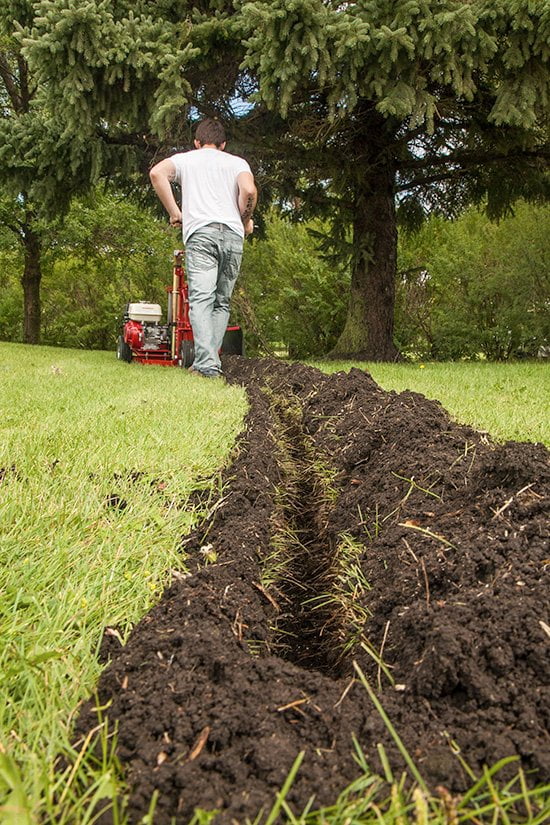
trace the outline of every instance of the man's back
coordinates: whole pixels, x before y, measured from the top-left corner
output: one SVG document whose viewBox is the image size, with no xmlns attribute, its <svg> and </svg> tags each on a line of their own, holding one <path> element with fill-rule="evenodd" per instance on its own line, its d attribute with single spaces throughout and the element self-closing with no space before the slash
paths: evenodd
<svg viewBox="0 0 550 825">
<path fill-rule="evenodd" d="M 182 207 L 184 234 L 184 241 L 199 228 L 213 222 L 223 223 L 243 237 L 244 235 L 243 225 L 238 205 L 238 175 L 242 172 L 251 172 L 248 163 L 242 158 L 214 148 L 205 147 L 183 153 L 179 153 L 171 157 L 176 169 L 176 180 L 182 188 Z"/>
</svg>

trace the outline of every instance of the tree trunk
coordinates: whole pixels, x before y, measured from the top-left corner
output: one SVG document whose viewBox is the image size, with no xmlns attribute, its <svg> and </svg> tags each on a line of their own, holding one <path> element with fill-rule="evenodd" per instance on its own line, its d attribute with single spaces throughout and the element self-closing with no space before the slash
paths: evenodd
<svg viewBox="0 0 550 825">
<path fill-rule="evenodd" d="M 41 267 L 41 243 L 39 235 L 34 230 L 28 219 L 24 225 L 21 239 L 24 251 L 24 270 L 21 280 L 24 296 L 24 314 L 23 339 L 25 343 L 36 344 L 40 343 L 41 307 L 40 299 Z"/>
<path fill-rule="evenodd" d="M 394 188 L 395 176 L 391 160 L 379 155 L 368 167 L 364 178 L 357 182 L 354 202 L 352 278 L 347 318 L 342 332 L 330 356 L 336 358 L 378 361 L 395 361 L 398 356 L 398 351 L 393 342 L 393 330 L 395 299 L 395 284 L 397 260 L 397 233 Z"/>
</svg>

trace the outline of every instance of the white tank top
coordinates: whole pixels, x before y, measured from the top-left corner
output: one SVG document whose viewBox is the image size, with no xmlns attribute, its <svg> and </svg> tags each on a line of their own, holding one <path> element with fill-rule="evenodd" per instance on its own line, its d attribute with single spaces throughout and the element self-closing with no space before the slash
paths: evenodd
<svg viewBox="0 0 550 825">
<path fill-rule="evenodd" d="M 182 202 L 183 236 L 184 242 L 199 228 L 213 222 L 223 223 L 244 238 L 244 229 L 238 206 L 238 190 L 237 177 L 242 172 L 251 172 L 249 165 L 244 159 L 221 150 L 205 147 L 176 154 L 171 157 L 176 170 L 176 182 L 180 184 L 182 192 Z"/>
</svg>

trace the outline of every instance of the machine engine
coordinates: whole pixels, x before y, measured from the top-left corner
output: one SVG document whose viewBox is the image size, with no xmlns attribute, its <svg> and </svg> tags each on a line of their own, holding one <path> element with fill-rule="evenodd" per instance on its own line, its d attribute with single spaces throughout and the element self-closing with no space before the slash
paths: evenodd
<svg viewBox="0 0 550 825">
<path fill-rule="evenodd" d="M 144 350 L 156 350 L 168 346 L 169 340 L 167 326 L 159 325 L 143 324 L 143 342 L 142 346 Z"/>
<path fill-rule="evenodd" d="M 127 344 L 134 350 L 154 351 L 166 348 L 170 342 L 168 325 L 161 324 L 162 313 L 160 305 L 143 302 L 136 302 L 127 304 L 124 319 L 124 337 Z"/>
</svg>

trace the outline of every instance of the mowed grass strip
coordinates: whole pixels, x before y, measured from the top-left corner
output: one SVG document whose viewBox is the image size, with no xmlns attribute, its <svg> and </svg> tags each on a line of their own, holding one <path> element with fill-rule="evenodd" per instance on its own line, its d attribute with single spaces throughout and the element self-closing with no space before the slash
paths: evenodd
<svg viewBox="0 0 550 825">
<path fill-rule="evenodd" d="M 219 492 L 219 470 L 227 461 L 247 407 L 243 389 L 209 381 L 175 368 L 149 367 L 117 362 L 113 354 L 0 344 L 0 742 L 0 801 L 8 805 L 0 813 L 22 823 L 43 812 L 53 779 L 52 762 L 69 745 L 71 720 L 79 701 L 92 693 L 100 671 L 97 654 L 104 627 L 115 628 L 123 639 L 132 625 L 144 615 L 170 580 L 170 569 L 184 567 L 179 540 L 195 525 L 198 515 L 188 497 L 203 486 L 214 498 Z"/>
<path fill-rule="evenodd" d="M 412 390 L 439 401 L 454 420 L 490 434 L 493 439 L 500 442 L 508 440 L 538 442 L 550 447 L 550 364 L 544 361 L 504 363 L 470 362 L 428 362 L 411 364 L 401 363 L 394 364 L 328 361 L 311 363 L 325 372 L 348 371 L 353 367 L 368 371 L 383 389 L 397 391 Z"/>
</svg>

